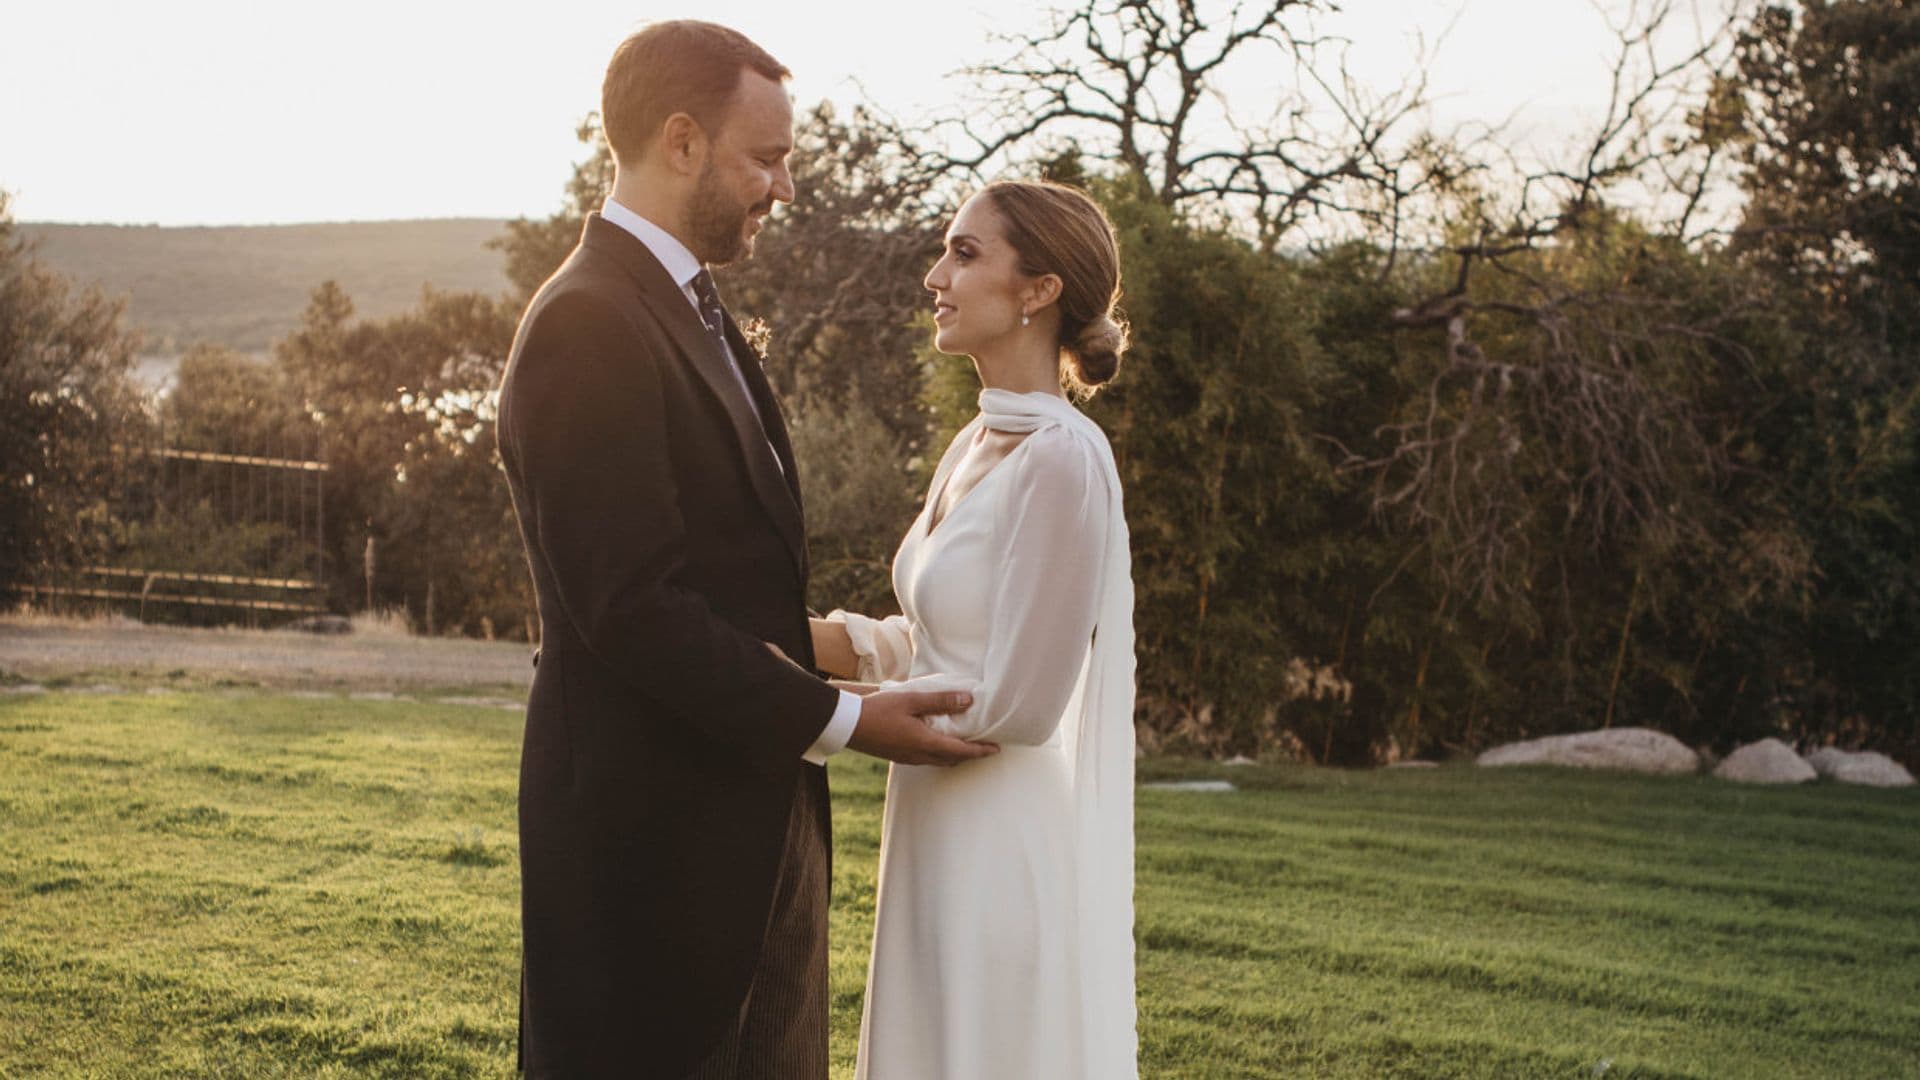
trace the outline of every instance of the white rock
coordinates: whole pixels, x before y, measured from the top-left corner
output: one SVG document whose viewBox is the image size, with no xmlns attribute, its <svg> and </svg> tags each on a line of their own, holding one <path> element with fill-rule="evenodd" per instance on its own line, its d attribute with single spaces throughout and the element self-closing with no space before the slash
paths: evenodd
<svg viewBox="0 0 1920 1080">
<path fill-rule="evenodd" d="M 1832 747 L 1824 747 L 1806 756 L 1806 760 L 1819 776 L 1839 782 L 1882 787 L 1902 787 L 1915 785 L 1915 779 L 1907 769 L 1886 755 L 1872 751 L 1849 752 Z"/>
<path fill-rule="evenodd" d="M 1498 747 L 1482 753 L 1475 761 L 1482 766 L 1541 765 L 1612 769 L 1653 774 L 1686 774 L 1699 770 L 1699 755 L 1672 736 L 1645 728 L 1619 728 L 1540 738 Z"/>
<path fill-rule="evenodd" d="M 1221 764 L 1231 767 L 1238 767 L 1251 766 L 1256 764 L 1255 760 L 1244 755 L 1236 755 L 1226 760 Z"/>
<path fill-rule="evenodd" d="M 1778 738 L 1768 738 L 1739 748 L 1727 757 L 1713 772 L 1714 777 L 1744 783 L 1783 784 L 1803 783 L 1818 778 L 1815 769 Z"/>
</svg>

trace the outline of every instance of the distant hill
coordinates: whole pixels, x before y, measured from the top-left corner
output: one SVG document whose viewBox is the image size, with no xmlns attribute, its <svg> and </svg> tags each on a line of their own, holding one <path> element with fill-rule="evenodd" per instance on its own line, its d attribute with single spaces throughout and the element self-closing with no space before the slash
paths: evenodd
<svg viewBox="0 0 1920 1080">
<path fill-rule="evenodd" d="M 493 219 L 432 220 L 263 226 L 177 227 L 20 223 L 21 232 L 38 241 L 42 262 L 77 283 L 99 282 L 110 295 L 128 295 L 127 321 L 147 331 L 143 371 L 199 342 L 212 342 L 257 354 L 295 328 L 312 289 L 327 279 L 335 279 L 353 300 L 357 317 L 392 316 L 415 305 L 425 284 L 443 291 L 506 292 L 502 254 L 483 245 L 504 233 L 505 221 Z"/>
</svg>

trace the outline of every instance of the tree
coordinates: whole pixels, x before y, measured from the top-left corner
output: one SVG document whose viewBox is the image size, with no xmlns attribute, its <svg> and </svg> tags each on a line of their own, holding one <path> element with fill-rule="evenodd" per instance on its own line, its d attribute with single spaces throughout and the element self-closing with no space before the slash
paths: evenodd
<svg viewBox="0 0 1920 1080">
<path fill-rule="evenodd" d="M 1793 311 L 1800 339 L 1762 373 L 1768 423 L 1755 431 L 1749 455 L 1780 476 L 1819 573 L 1807 605 L 1778 615 L 1791 634 L 1767 691 L 1791 714 L 1795 729 L 1811 739 L 1878 743 L 1910 755 L 1920 751 L 1920 679 L 1910 659 L 1920 647 L 1920 365 L 1914 363 L 1920 323 L 1920 5 L 1904 0 L 1811 0 L 1795 7 L 1771 5 L 1758 11 L 1738 39 L 1738 72 L 1725 82 L 1724 134 L 1747 168 L 1741 182 L 1748 199 L 1731 247 L 1777 282 L 1781 307 Z"/>
<path fill-rule="evenodd" d="M 1794 7 L 1771 5 L 1760 10 L 1739 37 L 1737 78 L 1728 83 L 1730 125 L 1747 170 L 1741 181 L 1748 200 L 1736 241 L 1741 250 L 1757 252 L 1850 308 L 1889 340 L 1907 342 L 1920 322 L 1915 302 L 1920 296 L 1920 6 L 1905 0 L 1809 0 Z"/>
<path fill-rule="evenodd" d="M 54 569 L 78 565 L 100 545 L 107 529 L 107 496 L 113 480 L 115 442 L 144 420 L 138 394 L 127 377 L 138 338 L 121 326 L 122 303 L 107 299 L 96 286 L 76 294 L 67 282 L 41 265 L 28 242 L 16 233 L 6 194 L 0 192 L 0 590 L 41 579 Z"/>
<path fill-rule="evenodd" d="M 317 452 L 314 419 L 304 411 L 302 399 L 290 384 L 287 371 L 280 365 L 256 361 L 224 347 L 201 344 L 187 350 L 175 368 L 171 389 L 159 403 L 157 418 L 166 439 L 190 448 L 282 457 L 300 457 Z"/>
<path fill-rule="evenodd" d="M 369 540 L 376 554 L 375 602 L 407 609 L 416 625 L 433 633 L 450 630 L 480 635 L 528 633 L 531 610 L 506 486 L 500 474 L 492 424 L 496 395 L 517 316 L 517 305 L 506 299 L 426 291 L 418 308 L 388 319 L 353 322 L 350 300 L 331 282 L 316 289 L 300 330 L 278 344 L 275 357 L 303 408 L 317 419 L 329 466 L 327 520 L 341 524 L 329 533 L 328 573 L 336 607 L 358 609 Z"/>
<path fill-rule="evenodd" d="M 1221 11 L 1191 0 L 1089 0 L 1052 15 L 1046 30 L 1008 37 L 1009 57 L 967 69 L 984 99 L 944 124 L 959 149 L 929 152 L 933 167 L 979 177 L 1016 163 L 1072 152 L 1096 167 L 1131 176 L 1163 206 L 1208 209 L 1224 222 L 1247 227 L 1267 252 L 1293 231 L 1310 222 L 1336 229 L 1355 217 L 1376 221 L 1429 184 L 1430 160 L 1420 140 L 1400 141 L 1399 128 L 1425 101 L 1419 76 L 1385 94 L 1368 92 L 1346 73 L 1339 44 L 1316 34 L 1311 19 L 1334 6 L 1322 0 L 1238 0 Z M 1230 106 L 1223 82 L 1234 71 L 1269 74 L 1274 105 L 1266 115 L 1248 116 Z"/>
</svg>

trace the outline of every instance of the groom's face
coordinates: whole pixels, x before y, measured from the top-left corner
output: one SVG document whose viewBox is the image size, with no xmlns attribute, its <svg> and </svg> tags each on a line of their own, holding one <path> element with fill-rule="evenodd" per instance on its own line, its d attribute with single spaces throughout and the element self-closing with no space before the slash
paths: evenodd
<svg viewBox="0 0 1920 1080">
<path fill-rule="evenodd" d="M 750 256 L 754 241 L 775 202 L 791 202 L 795 191 L 786 164 L 793 145 L 793 111 L 784 84 L 743 68 L 740 86 L 715 131 L 709 134 L 707 156 L 695 184 L 687 209 L 689 246 L 703 262 L 719 266 Z"/>
</svg>

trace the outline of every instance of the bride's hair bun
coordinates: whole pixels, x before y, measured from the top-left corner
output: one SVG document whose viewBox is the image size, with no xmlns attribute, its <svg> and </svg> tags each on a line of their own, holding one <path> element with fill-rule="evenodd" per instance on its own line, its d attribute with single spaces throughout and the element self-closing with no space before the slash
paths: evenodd
<svg viewBox="0 0 1920 1080">
<path fill-rule="evenodd" d="M 1062 280 L 1059 298 L 1062 383 L 1084 399 L 1116 376 L 1120 357 L 1128 345 L 1128 330 L 1114 312 L 1120 291 L 1120 264 L 1113 226 L 1100 206 L 1080 189 L 1048 181 L 1002 181 L 989 185 L 983 192 L 1000 216 L 1009 242 L 1019 256 L 1022 272 L 1032 276 L 1054 274 Z"/>
<path fill-rule="evenodd" d="M 1070 366 L 1069 374 L 1077 385 L 1090 391 L 1111 381 L 1117 373 L 1121 356 L 1129 345 L 1128 328 L 1111 314 L 1103 314 L 1085 325 L 1073 339 L 1064 346 Z"/>
</svg>

